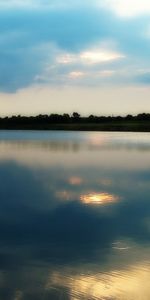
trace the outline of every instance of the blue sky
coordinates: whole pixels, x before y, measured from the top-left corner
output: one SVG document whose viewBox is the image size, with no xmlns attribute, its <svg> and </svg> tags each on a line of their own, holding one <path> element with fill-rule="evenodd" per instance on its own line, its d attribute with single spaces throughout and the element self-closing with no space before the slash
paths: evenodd
<svg viewBox="0 0 150 300">
<path fill-rule="evenodd" d="M 76 110 L 83 114 L 116 114 L 137 113 L 145 111 L 150 112 L 149 92 L 150 78 L 150 0 L 95 0 L 91 1 L 65 0 L 25 0 L 0 0 L 0 97 L 1 115 L 8 115 L 16 113 L 27 114 L 47 113 L 56 112 L 62 113 Z"/>
</svg>

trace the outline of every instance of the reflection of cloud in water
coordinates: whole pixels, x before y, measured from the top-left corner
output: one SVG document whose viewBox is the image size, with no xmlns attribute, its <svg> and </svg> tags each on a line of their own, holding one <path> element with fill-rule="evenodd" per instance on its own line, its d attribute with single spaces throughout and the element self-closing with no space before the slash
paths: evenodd
<svg viewBox="0 0 150 300">
<path fill-rule="evenodd" d="M 150 300 L 149 276 L 150 268 L 149 264 L 145 262 L 140 263 L 129 267 L 125 269 L 119 270 L 113 270 L 109 272 L 97 272 L 93 273 L 87 272 L 82 272 L 82 268 L 80 274 L 77 274 L 71 270 L 54 271 L 50 274 L 47 282 L 45 288 L 47 290 L 54 288 L 60 290 L 67 289 L 69 292 L 69 298 L 66 298 L 71 300 L 78 299 L 102 299 L 113 300 L 111 299 L 120 300 Z"/>
<path fill-rule="evenodd" d="M 108 204 L 117 202 L 120 198 L 121 197 L 105 192 L 92 192 L 84 194 L 81 194 L 80 192 L 65 190 L 60 190 L 62 191 L 58 191 L 55 193 L 55 197 L 61 200 L 67 201 L 76 200 L 80 201 L 82 204 L 91 205 L 106 205 Z"/>
<path fill-rule="evenodd" d="M 89 144 L 92 146 L 96 146 L 103 147 L 105 144 L 105 146 L 108 145 L 109 141 L 109 138 L 106 136 L 102 134 L 101 136 L 99 133 L 100 132 L 93 132 L 89 134 Z"/>
<path fill-rule="evenodd" d="M 80 177 L 79 177 L 75 176 L 77 177 L 73 176 L 68 179 L 69 184 L 74 185 L 81 185 L 83 183 L 83 179 Z"/>
<path fill-rule="evenodd" d="M 61 299 L 66 300 L 84 299 L 89 300 L 107 299 L 108 300 L 150 300 L 149 273 L 150 273 L 149 252 L 149 247 L 138 247 L 138 245 L 132 243 L 130 248 L 130 241 L 122 240 L 122 244 L 129 244 L 129 250 L 125 251 L 113 251 L 107 255 L 107 259 L 100 262 L 98 259 L 94 262 L 92 260 L 73 261 L 69 263 L 59 264 L 59 260 L 55 261 L 54 259 L 51 264 L 48 260 L 46 264 L 41 256 L 39 260 L 37 260 L 35 248 L 33 248 L 32 256 L 26 257 L 27 251 L 25 244 L 16 254 L 16 256 L 21 255 L 23 263 L 17 263 L 15 270 L 10 268 L 3 269 L 0 290 L 0 299 L 11 300 L 9 299 L 18 300 L 49 300 L 47 299 L 57 300 Z M 4 297 L 3 293 L 4 289 L 8 290 L 8 295 Z M 14 247 L 16 250 L 16 245 Z"/>
<path fill-rule="evenodd" d="M 67 141 L 60 142 L 56 141 L 40 141 L 34 142 L 30 141 L 0 141 L 0 161 L 14 161 L 19 164 L 24 165 L 29 168 L 39 168 L 48 169 L 53 166 L 55 167 L 58 166 L 67 169 L 73 168 L 78 169 L 82 167 L 86 168 L 88 167 L 92 170 L 97 168 L 115 170 L 132 170 L 132 171 L 141 169 L 144 170 L 150 168 L 150 159 L 149 150 L 150 148 L 145 151 L 143 156 L 143 151 L 136 151 L 139 150 L 135 147 L 132 147 L 132 151 L 122 144 L 121 147 L 122 149 L 114 144 L 106 145 L 105 144 L 98 147 L 78 142 L 74 143 Z M 118 160 L 120 154 L 123 159 Z M 78 152 L 74 149 L 78 148 Z"/>
<path fill-rule="evenodd" d="M 76 194 L 70 191 L 64 190 L 61 191 L 58 191 L 55 193 L 55 197 L 61 200 L 67 201 L 72 200 L 74 199 L 75 195 Z"/>
<path fill-rule="evenodd" d="M 112 244 L 112 248 L 116 250 L 122 251 L 130 249 L 130 246 L 126 243 L 123 241 L 117 241 L 113 243 Z"/>
<path fill-rule="evenodd" d="M 149 244 L 150 222 L 149 214 L 150 208 L 149 196 L 150 190 L 149 182 L 150 174 L 149 170 L 150 166 L 150 141 L 146 152 L 138 151 L 148 141 L 147 136 L 145 142 L 140 134 L 139 143 L 133 138 L 133 142 L 124 140 L 125 134 L 113 133 L 109 143 L 109 133 L 107 142 L 102 143 L 101 137 L 108 134 L 90 133 L 94 142 L 84 139 L 81 144 L 80 139 L 70 142 L 66 140 L 30 142 L 24 141 L 0 142 L 0 159 L 1 163 L 0 176 L 1 201 L 0 208 L 0 232 L 1 236 L 0 259 L 0 299 L 7 300 L 11 299 L 16 300 L 66 299 L 73 300 L 77 299 L 138 300 L 150 300 L 149 276 L 150 268 L 148 264 L 143 262 L 149 261 L 149 247 L 145 254 L 145 243 Z M 42 294 L 45 290 L 45 298 Z M 82 133 L 83 136 L 88 134 Z"/>
<path fill-rule="evenodd" d="M 119 200 L 119 197 L 112 194 L 111 194 L 104 192 L 100 193 L 92 192 L 94 193 L 85 194 L 80 196 L 80 199 L 82 203 L 92 205 L 101 205 L 111 203 L 113 203 Z"/>
</svg>

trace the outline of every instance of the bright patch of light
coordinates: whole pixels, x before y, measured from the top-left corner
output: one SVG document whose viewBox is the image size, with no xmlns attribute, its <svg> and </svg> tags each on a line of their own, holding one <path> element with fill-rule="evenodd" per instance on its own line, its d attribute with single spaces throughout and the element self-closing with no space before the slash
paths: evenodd
<svg viewBox="0 0 150 300">
<path fill-rule="evenodd" d="M 88 299 L 114 299 L 127 300 L 131 299 L 142 300 L 150 300 L 149 276 L 150 270 L 149 264 L 144 261 L 140 261 L 139 263 L 130 266 L 123 269 L 115 270 L 116 269 L 107 271 L 107 267 L 105 272 L 89 272 L 85 271 L 83 274 L 83 266 L 79 274 L 77 272 L 73 272 L 72 269 L 66 268 L 60 271 L 55 270 L 49 274 L 45 287 L 46 290 L 50 290 L 53 288 L 60 290 L 65 288 L 70 293 L 69 295 L 71 300 L 80 299 Z M 76 297 L 72 297 L 73 294 Z"/>
<path fill-rule="evenodd" d="M 58 64 L 72 64 L 76 63 L 89 64 L 95 64 L 112 61 L 119 59 L 125 58 L 126 57 L 122 54 L 111 50 L 103 49 L 98 49 L 96 50 L 91 50 L 79 53 L 80 54 L 74 54 L 66 53 L 62 55 L 58 56 L 56 60 Z M 75 75 L 79 75 L 79 72 L 78 74 L 74 72 Z M 80 74 L 81 76 L 81 73 Z M 108 76 L 108 73 L 107 74 Z"/>
<path fill-rule="evenodd" d="M 91 205 L 95 204 L 99 205 L 115 202 L 118 200 L 118 197 L 108 193 L 89 193 L 91 194 L 87 194 L 81 195 L 80 199 L 82 203 Z"/>
<path fill-rule="evenodd" d="M 122 58 L 124 58 L 124 56 L 118 53 L 106 51 L 105 50 L 101 50 L 99 51 L 95 51 L 97 52 L 92 51 L 84 52 L 80 55 L 81 60 L 86 63 L 93 64 L 104 62 L 110 61 Z"/>
<path fill-rule="evenodd" d="M 105 0 L 104 2 L 104 6 L 106 6 L 106 8 L 110 8 L 111 9 L 118 15 L 122 17 L 131 17 L 144 14 L 150 14 L 150 1 L 148 0 L 127 0 Z"/>
<path fill-rule="evenodd" d="M 74 79 L 82 77 L 85 75 L 83 72 L 77 71 L 73 71 L 75 72 L 70 72 L 69 75 L 70 78 Z"/>
</svg>

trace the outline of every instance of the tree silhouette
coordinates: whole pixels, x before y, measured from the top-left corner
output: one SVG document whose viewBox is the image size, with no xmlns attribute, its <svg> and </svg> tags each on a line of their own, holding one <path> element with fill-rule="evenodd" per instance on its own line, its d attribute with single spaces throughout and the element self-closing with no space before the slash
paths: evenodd
<svg viewBox="0 0 150 300">
<path fill-rule="evenodd" d="M 80 114 L 76 112 L 72 112 L 74 113 L 72 115 L 74 119 L 79 119 L 80 118 Z"/>
<path fill-rule="evenodd" d="M 16 116 L 6 117 L 0 118 L 0 129 L 68 129 L 75 130 L 73 129 L 80 130 L 120 130 L 146 131 L 150 131 L 150 113 L 142 113 L 135 116 L 131 115 L 123 116 L 99 116 L 91 115 L 87 117 L 83 117 L 77 112 L 73 112 L 71 116 L 66 113 L 62 114 L 54 114 L 46 115 L 48 114 L 43 115 L 41 114 L 37 116 L 28 116 L 30 117 L 20 115 Z"/>
</svg>

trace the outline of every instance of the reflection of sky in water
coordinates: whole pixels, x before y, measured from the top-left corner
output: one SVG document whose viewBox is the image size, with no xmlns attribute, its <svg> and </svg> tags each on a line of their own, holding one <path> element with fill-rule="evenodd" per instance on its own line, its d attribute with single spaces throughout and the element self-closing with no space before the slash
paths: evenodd
<svg viewBox="0 0 150 300">
<path fill-rule="evenodd" d="M 47 282 L 46 287 L 46 292 L 54 288 L 55 288 L 61 291 L 61 287 L 67 290 L 69 287 L 70 299 L 122 299 L 120 300 L 127 299 L 129 300 L 134 299 L 149 299 L 150 295 L 149 286 L 149 265 L 138 264 L 136 267 L 131 265 L 131 266 L 125 269 L 121 270 L 113 270 L 107 273 L 101 272 L 86 273 L 74 274 L 69 270 L 54 271 L 50 275 Z M 144 285 L 144 289 L 142 288 Z M 62 294 L 63 296 L 63 289 Z"/>
<path fill-rule="evenodd" d="M 138 300 L 150 300 L 149 280 L 150 264 L 149 244 L 150 238 L 150 204 L 149 200 L 150 188 L 150 135 L 146 133 L 118 133 L 34 132 L 4 132 L 0 133 L 0 269 L 0 299 L 26 300 L 57 299 L 73 300 L 77 299 Z"/>
<path fill-rule="evenodd" d="M 118 197 L 115 196 L 111 194 L 106 193 L 102 192 L 104 193 L 97 193 L 93 192 L 95 193 L 84 194 L 86 195 L 81 195 L 80 199 L 84 204 L 95 205 L 103 205 L 108 203 L 112 203 L 116 201 L 117 201 Z"/>
</svg>

